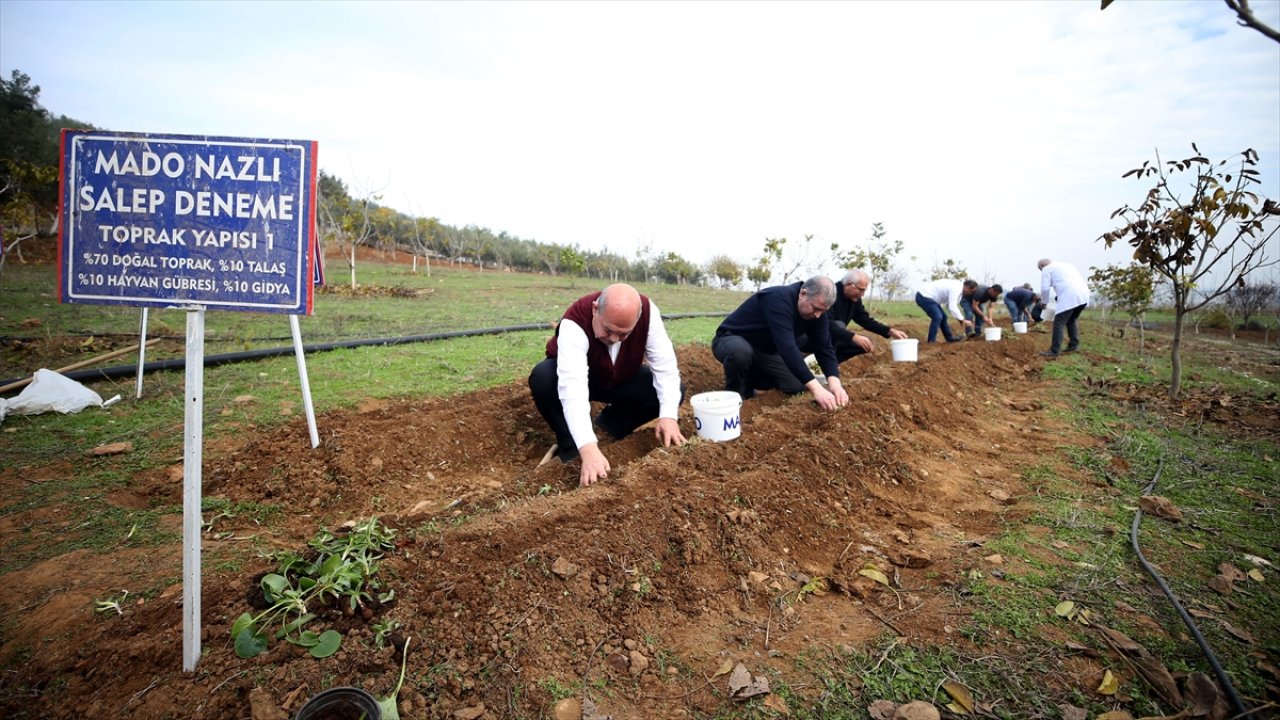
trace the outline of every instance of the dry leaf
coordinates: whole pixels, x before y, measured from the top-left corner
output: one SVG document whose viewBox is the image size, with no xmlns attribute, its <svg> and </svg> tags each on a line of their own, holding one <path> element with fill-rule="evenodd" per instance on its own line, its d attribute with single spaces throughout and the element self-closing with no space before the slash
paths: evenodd
<svg viewBox="0 0 1280 720">
<path fill-rule="evenodd" d="M 1251 644 L 1255 643 L 1255 641 L 1251 634 L 1246 631 L 1236 628 L 1229 623 L 1223 621 L 1222 625 L 1227 632 L 1241 641 Z"/>
<path fill-rule="evenodd" d="M 1120 651 L 1131 653 L 1138 653 L 1144 650 L 1142 646 L 1125 634 L 1113 629 L 1106 627 L 1099 628 L 1107 641 Z"/>
<path fill-rule="evenodd" d="M 734 669 L 734 662 L 730 659 L 726 659 L 721 665 L 717 671 L 713 674 L 712 679 L 717 678 L 728 673 Z"/>
<path fill-rule="evenodd" d="M 1106 670 L 1099 686 L 1096 690 L 1099 694 L 1110 696 L 1116 694 L 1119 689 L 1119 681 L 1110 670 Z"/>
<path fill-rule="evenodd" d="M 952 681 L 948 681 L 943 683 L 942 687 L 952 699 L 954 705 L 959 707 L 963 714 L 973 714 L 975 707 L 975 703 L 970 693 L 966 687 L 958 683 Z"/>
<path fill-rule="evenodd" d="M 1187 698 L 1192 704 L 1192 717 L 1207 717 L 1213 715 L 1213 706 L 1225 701 L 1215 682 L 1202 673 L 1193 673 L 1187 676 Z"/>
<path fill-rule="evenodd" d="M 762 703 L 764 706 L 784 716 L 790 716 L 790 712 L 784 700 L 775 694 L 771 694 L 766 697 Z"/>
<path fill-rule="evenodd" d="M 1223 562 L 1218 567 L 1218 572 L 1232 582 L 1242 581 L 1246 579 L 1245 573 L 1231 563 Z"/>
<path fill-rule="evenodd" d="M 1055 612 L 1057 616 L 1069 619 L 1074 615 L 1075 607 L 1075 603 L 1072 601 L 1062 601 L 1055 608 Z"/>
<path fill-rule="evenodd" d="M 886 575 L 874 567 L 866 567 L 859 571 L 859 575 L 869 578 L 887 587 L 889 586 L 889 581 Z"/>
<path fill-rule="evenodd" d="M 1139 498 L 1138 507 L 1144 512 L 1160 518 L 1179 523 L 1183 518 L 1181 511 L 1168 499 L 1162 496 L 1146 495 Z"/>
<path fill-rule="evenodd" d="M 1186 540 L 1182 540 L 1183 544 L 1196 549 L 1201 550 L 1205 548 L 1203 544 L 1190 541 Z"/>
<path fill-rule="evenodd" d="M 881 699 L 874 701 L 868 706 L 867 711 L 868 715 L 874 720 L 892 720 L 893 716 L 897 709 L 898 704 L 891 701 Z"/>
<path fill-rule="evenodd" d="M 1088 714 L 1085 709 L 1066 704 L 1059 704 L 1058 708 L 1062 716 L 1062 720 L 1088 720 Z"/>
<path fill-rule="evenodd" d="M 1228 595 L 1233 592 L 1232 581 L 1224 575 L 1216 575 L 1207 582 L 1208 587 L 1222 595 Z"/>
<path fill-rule="evenodd" d="M 1253 568 L 1248 571 L 1247 576 L 1254 581 L 1259 583 L 1264 582 L 1264 576 L 1262 572 L 1257 568 Z"/>
<path fill-rule="evenodd" d="M 770 688 L 767 678 L 761 674 L 753 677 L 742 663 L 737 663 L 729 677 L 730 698 L 736 700 L 744 700 L 770 693 Z"/>
<path fill-rule="evenodd" d="M 1258 556 L 1246 553 L 1242 555 L 1245 559 L 1257 566 L 1262 566 L 1271 567 L 1272 563 L 1265 559 Z"/>
<path fill-rule="evenodd" d="M 1107 712 L 1097 716 L 1096 720 L 1133 720 L 1132 716 L 1127 712 L 1122 710 L 1117 710 L 1113 711 Z"/>
</svg>

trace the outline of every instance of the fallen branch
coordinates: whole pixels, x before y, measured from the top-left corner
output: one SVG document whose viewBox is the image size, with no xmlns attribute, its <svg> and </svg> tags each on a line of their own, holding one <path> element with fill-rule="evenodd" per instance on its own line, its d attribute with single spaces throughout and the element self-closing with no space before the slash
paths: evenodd
<svg viewBox="0 0 1280 720">
<path fill-rule="evenodd" d="M 79 369 L 137 351 L 141 348 L 141 344 L 135 344 L 70 365 L 56 369 L 55 372 L 64 373 Z M 24 387 L 32 382 L 34 378 L 34 373 L 32 376 L 0 387 L 0 394 Z M 160 338 L 153 338 L 144 343 L 148 347 L 160 341 Z"/>
</svg>

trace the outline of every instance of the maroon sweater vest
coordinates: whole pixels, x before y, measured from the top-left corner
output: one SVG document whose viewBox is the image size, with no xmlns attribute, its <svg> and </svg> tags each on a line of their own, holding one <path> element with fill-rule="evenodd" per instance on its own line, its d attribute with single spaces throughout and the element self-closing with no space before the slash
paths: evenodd
<svg viewBox="0 0 1280 720">
<path fill-rule="evenodd" d="M 581 298 L 573 303 L 563 315 L 563 319 L 572 320 L 585 332 L 589 340 L 587 356 L 589 379 L 589 384 L 611 388 L 628 381 L 636 375 L 644 360 L 651 313 L 649 299 L 641 294 L 642 308 L 639 320 L 630 335 L 622 341 L 616 363 L 611 360 L 608 347 L 605 343 L 594 337 L 592 326 L 592 305 L 601 293 L 596 292 Z M 556 334 L 547 342 L 546 353 L 547 358 L 557 358 L 559 325 L 557 325 Z"/>
</svg>

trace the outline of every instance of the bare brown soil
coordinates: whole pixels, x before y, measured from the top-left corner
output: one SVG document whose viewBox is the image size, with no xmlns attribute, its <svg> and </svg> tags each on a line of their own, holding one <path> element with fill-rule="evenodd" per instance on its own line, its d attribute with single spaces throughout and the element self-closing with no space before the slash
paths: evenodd
<svg viewBox="0 0 1280 720">
<path fill-rule="evenodd" d="M 380 402 L 319 417 L 323 445 L 311 451 L 304 422 L 258 432 L 206 452 L 205 495 L 281 505 L 286 516 L 268 532 L 241 518 L 220 519 L 206 540 L 203 612 L 205 654 L 193 675 L 181 673 L 180 550 L 178 546 L 102 554 L 81 550 L 8 575 L 21 592 L 0 594 L 0 611 L 18 621 L 0 652 L 5 671 L 0 716 L 61 718 L 269 717 L 271 708 L 293 714 L 308 697 L 332 685 L 355 685 L 385 697 L 398 677 L 397 651 L 373 648 L 371 624 L 388 617 L 400 621 L 409 645 L 405 716 L 437 718 L 484 705 L 483 717 L 534 717 L 550 712 L 552 688 L 607 679 L 608 693 L 592 693 L 600 711 L 620 718 L 677 717 L 727 704 L 725 677 L 707 682 L 726 660 L 742 661 L 757 675 L 772 666 L 788 678 L 799 654 L 857 648 L 887 633 L 911 642 L 961 642 L 953 631 L 966 611 L 951 587 L 960 571 L 981 561 L 981 541 L 1018 513 L 1019 467 L 1043 461 L 1063 438 L 1045 417 L 1036 353 L 1042 336 L 1004 342 L 923 347 L 919 364 L 892 364 L 884 352 L 844 364 L 852 405 L 837 413 L 825 413 L 807 400 L 767 392 L 743 405 L 742 437 L 724 444 L 698 440 L 681 449 L 661 449 L 648 429 L 604 446 L 615 470 L 608 483 L 578 490 L 576 464 L 535 467 L 551 440 L 521 382 L 459 397 Z M 376 514 L 403 532 L 384 569 L 397 599 L 368 617 L 333 614 L 316 622 L 347 634 L 342 651 L 321 661 L 282 641 L 251 661 L 235 657 L 228 631 L 271 563 L 260 554 L 273 549 L 301 550 L 318 528 Z M 172 471 L 144 473 L 112 499 L 125 508 L 181 502 Z M 690 394 L 720 388 L 721 370 L 707 348 L 681 348 L 681 370 Z M 93 601 L 116 593 L 126 577 L 133 587 L 168 587 L 126 606 L 124 616 L 94 614 Z M 18 516 L 5 517 L 0 531 L 58 532 L 56 519 Z M 858 573 L 870 565 L 896 581 L 897 593 Z M 826 578 L 830 592 L 798 596 L 807 581 Z M 226 557 L 244 561 L 240 567 L 218 569 Z M 29 482 L 0 471 L 4 484 Z"/>
</svg>

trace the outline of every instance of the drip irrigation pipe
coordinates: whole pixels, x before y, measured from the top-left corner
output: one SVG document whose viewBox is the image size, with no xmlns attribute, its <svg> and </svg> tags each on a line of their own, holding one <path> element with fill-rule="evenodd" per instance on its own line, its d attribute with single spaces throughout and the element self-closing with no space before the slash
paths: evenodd
<svg viewBox="0 0 1280 720">
<path fill-rule="evenodd" d="M 1242 700 L 1235 690 L 1227 673 L 1220 663 L 1195 623 L 1168 585 L 1145 558 L 1138 543 L 1138 532 L 1143 514 L 1140 504 L 1131 527 L 1131 544 L 1142 567 L 1157 583 L 1166 596 L 1174 606 L 1184 623 L 1190 631 L 1213 670 L 1220 684 L 1240 717 L 1247 715 L 1249 711 L 1244 706 Z M 1154 491 L 1164 468 L 1164 458 L 1161 457 L 1156 473 L 1142 494 L 1149 495 Z"/>
<path fill-rule="evenodd" d="M 386 346 L 534 330 L 551 330 L 551 324 L 546 323 L 525 324 L 394 337 L 328 342 L 302 346 L 304 353 L 363 347 Z M 293 346 L 286 346 L 205 356 L 204 363 L 205 368 L 231 363 L 263 359 L 294 354 Z M 82 370 L 64 373 L 66 377 L 78 381 L 89 381 L 136 376 L 139 367 L 135 364 Z M 149 362 L 141 365 L 144 373 L 168 370 L 184 370 L 186 365 L 185 357 Z M 714 313 L 688 313 L 664 315 L 664 320 L 698 317 L 710 317 L 723 316 L 728 313 L 718 312 Z M 20 377 L 7 380 L 0 380 L 0 386 L 27 379 Z"/>
</svg>

